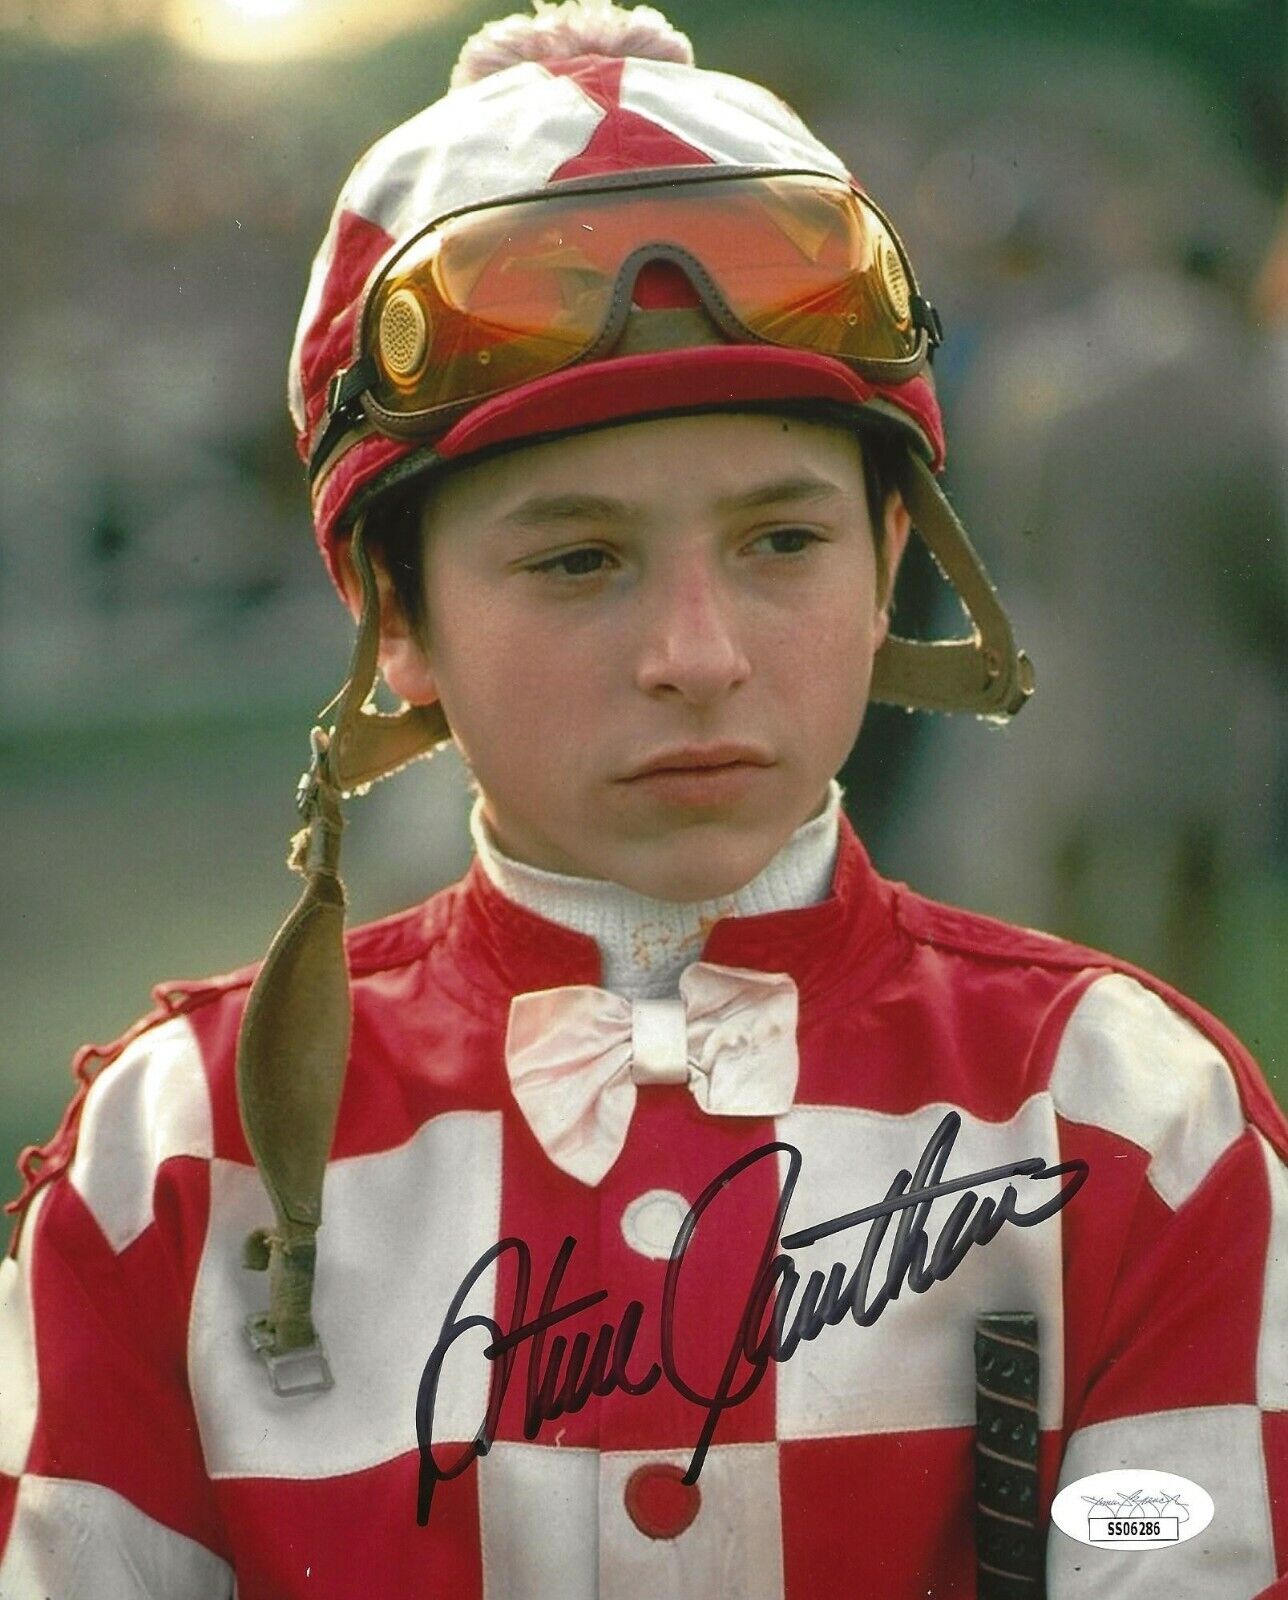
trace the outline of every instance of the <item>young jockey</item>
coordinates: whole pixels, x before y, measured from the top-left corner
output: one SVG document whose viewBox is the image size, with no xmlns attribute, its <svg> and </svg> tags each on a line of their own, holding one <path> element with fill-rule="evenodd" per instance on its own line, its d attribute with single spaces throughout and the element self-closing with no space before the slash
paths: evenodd
<svg viewBox="0 0 1288 1600">
<path fill-rule="evenodd" d="M 360 627 L 349 680 L 301 790 L 303 897 L 260 969 L 158 991 L 158 1009 L 106 1056 L 77 1063 L 84 1084 L 57 1138 L 31 1158 L 16 1250 L 0 1276 L 0 1596 L 274 1600 L 420 1593 L 456 1597 L 965 1596 L 1268 1597 L 1288 1563 L 1288 1129 L 1245 1050 L 1191 1002 L 1105 956 L 935 904 L 878 877 L 841 811 L 835 779 L 871 697 L 1002 718 L 1020 709 L 1033 678 L 978 562 L 935 483 L 944 443 L 928 361 L 941 329 L 892 225 L 792 112 L 759 86 L 694 67 L 687 42 L 654 11 L 572 0 L 487 27 L 465 47 L 448 95 L 376 144 L 348 179 L 312 274 L 291 365 L 291 399 L 323 554 Z M 475 863 L 461 884 L 341 942 L 340 798 L 453 737 L 476 779 Z M 1121 1466 L 1182 1474 L 1213 1496 L 1215 1520 L 1169 1554 L 1091 1549 L 1047 1528 L 1056 1487 Z M 970 639 L 922 647 L 889 635 L 890 586 L 911 527 L 932 546 L 974 620 Z M 377 666 L 406 709 L 380 717 L 367 706 Z"/>
</svg>

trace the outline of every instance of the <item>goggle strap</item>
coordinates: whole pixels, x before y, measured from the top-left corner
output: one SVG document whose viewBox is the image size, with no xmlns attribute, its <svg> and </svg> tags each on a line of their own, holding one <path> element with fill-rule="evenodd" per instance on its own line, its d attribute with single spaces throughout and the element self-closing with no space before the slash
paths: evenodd
<svg viewBox="0 0 1288 1600">
<path fill-rule="evenodd" d="M 307 472 L 311 481 L 316 477 L 321 466 L 344 435 L 364 419 L 359 399 L 377 382 L 379 374 L 374 357 L 368 354 L 361 357 L 350 366 L 333 375 L 328 384 L 325 421 L 310 451 Z"/>
<path fill-rule="evenodd" d="M 901 488 L 913 525 L 966 610 L 974 629 L 970 638 L 921 643 L 889 635 L 874 659 L 871 698 L 906 708 L 947 712 L 964 711 L 1002 722 L 1020 710 L 1034 689 L 1034 673 L 1028 656 L 1016 648 L 1010 624 L 985 567 L 926 463 L 909 451 Z"/>
<path fill-rule="evenodd" d="M 926 333 L 929 346 L 932 350 L 939 347 L 943 341 L 943 325 L 939 312 L 933 303 L 918 293 L 913 293 L 910 297 L 910 313 L 914 325 Z"/>
<path fill-rule="evenodd" d="M 329 417 L 350 408 L 360 395 L 373 385 L 378 377 L 378 369 L 374 357 L 369 354 L 362 356 L 351 365 L 332 376 L 327 388 L 327 412 Z"/>
</svg>

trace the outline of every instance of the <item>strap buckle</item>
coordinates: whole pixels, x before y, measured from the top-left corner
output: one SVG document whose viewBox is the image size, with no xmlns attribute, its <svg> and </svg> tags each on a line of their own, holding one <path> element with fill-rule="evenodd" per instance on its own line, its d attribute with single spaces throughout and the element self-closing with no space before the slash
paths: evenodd
<svg viewBox="0 0 1288 1600">
<path fill-rule="evenodd" d="M 322 466 L 341 438 L 362 420 L 362 410 L 359 402 L 361 395 L 371 388 L 379 376 L 374 360 L 369 356 L 363 356 L 349 367 L 333 374 L 326 387 L 326 411 L 309 453 L 308 471 L 310 482 L 316 477 Z"/>
<path fill-rule="evenodd" d="M 289 1398 L 305 1394 L 326 1392 L 334 1386 L 334 1380 L 321 1340 L 316 1338 L 311 1344 L 283 1351 L 274 1350 L 275 1334 L 266 1313 L 253 1313 L 246 1318 L 245 1327 L 250 1343 L 266 1364 L 272 1389 L 278 1396 Z"/>
<path fill-rule="evenodd" d="M 361 394 L 371 387 L 378 377 L 376 366 L 370 356 L 363 356 L 349 366 L 334 373 L 327 383 L 326 398 L 328 420 L 343 414 L 352 417 L 355 402 Z"/>
<path fill-rule="evenodd" d="M 301 775 L 298 781 L 295 799 L 297 811 L 308 821 L 316 807 L 319 789 L 323 780 L 326 755 L 330 741 L 329 734 L 319 726 L 314 726 L 310 733 L 311 760 L 308 768 Z"/>
<path fill-rule="evenodd" d="M 926 332 L 929 346 L 933 350 L 943 344 L 943 325 L 939 312 L 932 302 L 919 294 L 914 293 L 909 300 L 913 324 Z"/>
</svg>

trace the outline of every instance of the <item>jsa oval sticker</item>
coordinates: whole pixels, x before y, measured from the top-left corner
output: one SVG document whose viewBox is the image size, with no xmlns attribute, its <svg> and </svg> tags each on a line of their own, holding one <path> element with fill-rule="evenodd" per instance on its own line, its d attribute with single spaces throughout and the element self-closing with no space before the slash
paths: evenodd
<svg viewBox="0 0 1288 1600">
<path fill-rule="evenodd" d="M 1215 1515 L 1211 1496 L 1196 1483 L 1178 1475 L 1149 1469 L 1115 1469 L 1092 1474 L 1064 1487 L 1056 1496 L 1051 1510 L 1054 1523 L 1068 1536 L 1093 1547 L 1140 1550 L 1163 1548 L 1186 1541 L 1205 1530 Z"/>
</svg>

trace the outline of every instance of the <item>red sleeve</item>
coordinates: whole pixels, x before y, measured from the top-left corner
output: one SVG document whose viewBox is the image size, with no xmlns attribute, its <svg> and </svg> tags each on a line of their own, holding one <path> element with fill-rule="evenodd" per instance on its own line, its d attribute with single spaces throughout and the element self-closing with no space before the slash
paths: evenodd
<svg viewBox="0 0 1288 1600">
<path fill-rule="evenodd" d="M 187 1020 L 177 1017 L 138 1037 L 88 1092 L 73 1158 L 36 1194 L 23 1219 L 17 1253 L 0 1264 L 0 1593 L 8 1600 L 92 1594 L 96 1600 L 227 1600 L 234 1587 L 187 1384 L 186 1351 L 190 1272 L 206 1223 L 209 1167 L 201 1152 L 204 1082 Z"/>
<path fill-rule="evenodd" d="M 1101 1470 L 1132 1468 L 1168 1471 L 1196 1482 L 1212 1496 L 1216 1510 L 1208 1532 L 1169 1551 L 1148 1553 L 1087 1547 L 1052 1526 L 1048 1551 L 1049 1600 L 1108 1594 L 1119 1600 L 1206 1600 L 1215 1595 L 1237 1600 L 1280 1594 L 1288 1565 L 1288 1175 L 1272 1140 L 1249 1119 L 1247 1060 L 1235 1065 L 1208 1029 L 1121 974 L 1094 986 L 1072 1015 L 1051 1079 L 1065 1153 L 1089 1162 L 1085 1205 L 1075 1202 L 1064 1216 L 1066 1332 L 1065 1448 L 1059 1487 Z"/>
</svg>

